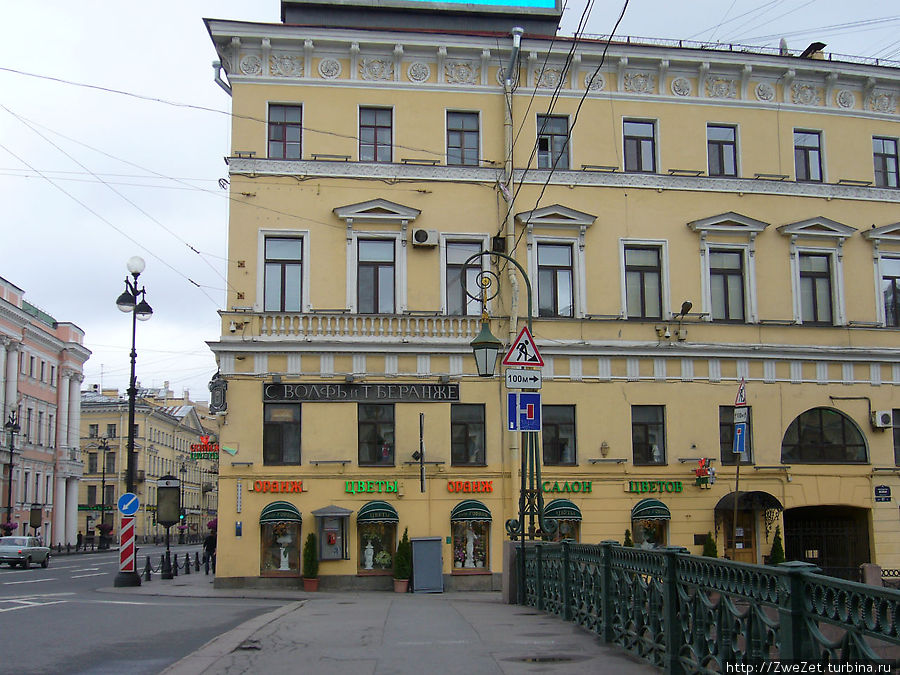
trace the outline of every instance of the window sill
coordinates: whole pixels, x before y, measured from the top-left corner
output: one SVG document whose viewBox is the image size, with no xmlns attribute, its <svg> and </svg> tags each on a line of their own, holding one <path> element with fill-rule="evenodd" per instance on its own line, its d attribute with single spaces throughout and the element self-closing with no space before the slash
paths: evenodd
<svg viewBox="0 0 900 675">
<path fill-rule="evenodd" d="M 376 577 L 393 576 L 393 570 L 387 569 L 385 570 L 358 570 L 357 575 L 359 577 Z"/>
<path fill-rule="evenodd" d="M 273 570 L 260 571 L 260 577 L 265 578 L 298 578 L 302 575 L 299 570 L 289 570 L 287 571 Z"/>
<path fill-rule="evenodd" d="M 463 576 L 488 575 L 493 574 L 489 568 L 459 569 L 455 568 L 451 572 L 452 575 Z"/>
</svg>

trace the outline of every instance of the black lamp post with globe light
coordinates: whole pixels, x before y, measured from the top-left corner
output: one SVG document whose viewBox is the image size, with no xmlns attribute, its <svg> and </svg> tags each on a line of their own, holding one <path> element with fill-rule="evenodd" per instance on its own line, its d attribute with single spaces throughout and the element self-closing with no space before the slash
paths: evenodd
<svg viewBox="0 0 900 675">
<path fill-rule="evenodd" d="M 7 486 L 8 490 L 6 509 L 7 516 L 6 523 L 12 523 L 12 516 L 13 471 L 14 453 L 14 437 L 20 430 L 17 411 L 13 410 L 9 413 L 9 417 L 4 425 L 4 429 L 9 432 L 10 436 L 9 447 L 8 480 Z"/>
<path fill-rule="evenodd" d="M 126 266 L 133 279 L 125 278 L 125 291 L 116 299 L 116 304 L 120 311 L 132 314 L 132 334 L 130 360 L 130 385 L 128 389 L 128 424 L 126 478 L 126 492 L 135 493 L 135 433 L 134 426 L 136 396 L 137 392 L 135 372 L 136 356 L 136 320 L 147 321 L 154 312 L 146 300 L 146 289 L 138 285 L 139 276 L 145 270 L 145 262 L 140 256 L 132 256 L 127 262 Z M 120 572 L 115 579 L 114 586 L 119 587 L 137 586 L 141 585 L 140 576 L 137 572 Z"/>
</svg>

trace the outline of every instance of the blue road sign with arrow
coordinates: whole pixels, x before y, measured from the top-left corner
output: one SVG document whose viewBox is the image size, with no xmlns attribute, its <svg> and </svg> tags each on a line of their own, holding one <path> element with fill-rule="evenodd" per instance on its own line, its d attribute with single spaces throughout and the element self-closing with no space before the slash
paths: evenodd
<svg viewBox="0 0 900 675">
<path fill-rule="evenodd" d="M 133 516 L 138 511 L 139 505 L 139 498 L 134 493 L 126 492 L 119 497 L 117 504 L 118 510 L 125 516 Z"/>
</svg>

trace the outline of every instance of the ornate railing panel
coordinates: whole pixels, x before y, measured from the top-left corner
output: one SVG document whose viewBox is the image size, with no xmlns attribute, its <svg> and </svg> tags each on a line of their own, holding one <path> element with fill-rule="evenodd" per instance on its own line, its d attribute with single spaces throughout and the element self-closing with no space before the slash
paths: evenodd
<svg viewBox="0 0 900 675">
<path fill-rule="evenodd" d="M 725 672 L 727 664 L 758 664 L 772 660 L 841 661 L 874 661 L 900 658 L 900 591 L 821 576 L 815 566 L 795 561 L 770 567 L 688 555 L 683 548 L 671 547 L 660 550 L 625 548 L 612 541 L 596 546 L 566 543 L 538 544 L 525 547 L 525 603 L 574 623 L 674 674 Z"/>
<path fill-rule="evenodd" d="M 254 328 L 262 337 L 317 340 L 350 339 L 354 340 L 379 339 L 396 339 L 400 341 L 407 339 L 472 340 L 480 329 L 480 317 L 470 317 L 434 315 L 434 316 L 335 313 L 266 313 L 254 315 Z"/>
</svg>

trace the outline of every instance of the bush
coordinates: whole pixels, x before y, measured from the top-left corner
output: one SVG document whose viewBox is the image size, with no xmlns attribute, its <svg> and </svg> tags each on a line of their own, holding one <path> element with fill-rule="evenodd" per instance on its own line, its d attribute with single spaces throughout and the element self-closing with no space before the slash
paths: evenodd
<svg viewBox="0 0 900 675">
<path fill-rule="evenodd" d="M 770 552 L 768 564 L 773 565 L 779 564 L 785 561 L 785 555 L 783 546 L 781 533 L 779 524 L 776 529 L 771 550 Z"/>
<path fill-rule="evenodd" d="M 394 560 L 394 578 L 400 580 L 409 580 L 411 573 L 411 543 L 408 537 L 408 528 L 405 529 L 402 537 L 398 545 Z"/>
<path fill-rule="evenodd" d="M 625 547 L 633 547 L 634 545 L 631 536 L 630 530 L 626 529 L 625 534 L 623 545 Z"/>
<path fill-rule="evenodd" d="M 318 561 L 317 538 L 315 532 L 310 532 L 306 540 L 303 550 L 303 570 L 302 575 L 304 578 L 313 579 L 318 577 Z"/>
<path fill-rule="evenodd" d="M 718 556 L 716 543 L 711 532 L 708 532 L 706 538 L 704 542 L 702 556 L 709 557 L 717 558 Z"/>
</svg>

